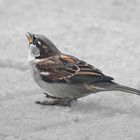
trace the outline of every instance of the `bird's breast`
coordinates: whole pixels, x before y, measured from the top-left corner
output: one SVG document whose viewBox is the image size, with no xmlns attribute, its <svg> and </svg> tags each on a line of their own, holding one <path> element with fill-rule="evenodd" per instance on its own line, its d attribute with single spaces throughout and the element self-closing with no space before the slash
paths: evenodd
<svg viewBox="0 0 140 140">
<path fill-rule="evenodd" d="M 33 77 L 38 86 L 42 89 L 49 94 L 53 96 L 64 98 L 68 97 L 69 98 L 77 98 L 88 95 L 88 92 L 86 88 L 82 85 L 69 84 L 65 83 L 50 83 L 43 80 L 42 79 L 40 75 L 40 73 L 36 67 L 34 66 L 32 66 L 32 71 Z"/>
</svg>

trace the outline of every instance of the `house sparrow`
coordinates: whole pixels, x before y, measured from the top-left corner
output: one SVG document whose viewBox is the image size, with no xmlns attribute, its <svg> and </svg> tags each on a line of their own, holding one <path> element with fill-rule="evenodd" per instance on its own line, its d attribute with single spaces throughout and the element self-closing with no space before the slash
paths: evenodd
<svg viewBox="0 0 140 140">
<path fill-rule="evenodd" d="M 113 78 L 109 76 L 104 75 L 100 70 L 89 64 L 73 56 L 68 55 L 61 52 L 56 47 L 48 38 L 43 35 L 37 34 L 28 33 L 27 38 L 29 42 L 29 61 L 32 71 L 35 82 L 44 90 L 45 90 L 46 97 L 53 99 L 49 101 L 36 101 L 36 103 L 46 105 L 55 105 L 70 106 L 72 101 L 77 100 L 77 99 L 88 95 L 94 93 L 96 93 L 104 91 L 120 91 L 127 92 L 135 94 L 140 95 L 140 90 L 135 89 L 128 87 L 115 83 Z"/>
</svg>

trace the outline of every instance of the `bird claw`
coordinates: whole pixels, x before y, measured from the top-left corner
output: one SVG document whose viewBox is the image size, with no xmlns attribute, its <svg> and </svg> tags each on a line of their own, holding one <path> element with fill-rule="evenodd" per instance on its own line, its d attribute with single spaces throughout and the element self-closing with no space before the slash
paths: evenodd
<svg viewBox="0 0 140 140">
<path fill-rule="evenodd" d="M 68 99 L 55 99 L 51 101 L 45 101 L 47 100 L 41 101 L 35 101 L 36 104 L 45 105 L 54 105 L 63 106 L 67 106 L 71 107 L 71 102 L 74 100 Z"/>
</svg>

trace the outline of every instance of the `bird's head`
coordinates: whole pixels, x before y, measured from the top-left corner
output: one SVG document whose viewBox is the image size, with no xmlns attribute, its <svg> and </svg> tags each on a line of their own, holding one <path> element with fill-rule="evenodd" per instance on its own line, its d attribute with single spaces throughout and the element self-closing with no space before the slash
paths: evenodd
<svg viewBox="0 0 140 140">
<path fill-rule="evenodd" d="M 33 34 L 28 32 L 28 34 L 26 36 L 28 40 L 29 44 L 29 53 L 30 57 L 35 58 L 33 59 L 38 58 L 36 59 L 46 58 L 52 56 L 53 56 L 60 53 L 60 52 L 56 47 L 48 38 L 43 35 L 37 34 Z"/>
</svg>

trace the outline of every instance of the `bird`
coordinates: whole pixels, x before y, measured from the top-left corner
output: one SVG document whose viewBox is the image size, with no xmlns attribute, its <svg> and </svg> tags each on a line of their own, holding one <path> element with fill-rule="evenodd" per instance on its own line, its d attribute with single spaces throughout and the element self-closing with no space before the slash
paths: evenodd
<svg viewBox="0 0 140 140">
<path fill-rule="evenodd" d="M 116 83 L 112 77 L 105 75 L 102 71 L 95 67 L 76 57 L 63 53 L 53 44 L 51 40 L 50 40 L 45 36 L 41 34 L 37 34 L 29 33 L 29 31 L 26 35 L 28 42 L 29 45 L 28 50 L 28 57 L 29 63 L 33 77 L 38 86 L 44 91 L 44 93 L 49 100 L 39 101 L 35 101 L 35 103 L 43 105 L 50 105 L 67 106 L 71 106 L 72 101 L 76 101 L 80 98 L 93 94 L 100 92 L 109 91 L 121 91 L 138 95 L 140 95 L 140 90 L 129 87 Z"/>
</svg>

